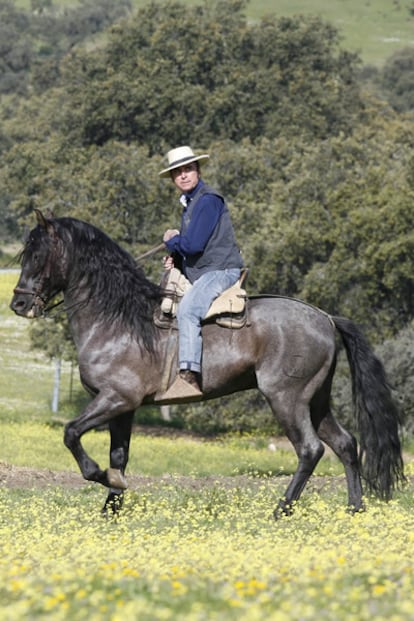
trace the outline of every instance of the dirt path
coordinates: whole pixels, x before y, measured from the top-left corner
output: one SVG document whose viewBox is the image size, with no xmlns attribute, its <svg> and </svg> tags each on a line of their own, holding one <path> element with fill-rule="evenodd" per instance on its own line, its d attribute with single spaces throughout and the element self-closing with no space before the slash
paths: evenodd
<svg viewBox="0 0 414 621">
<path fill-rule="evenodd" d="M 0 486 L 10 488 L 33 488 L 62 487 L 74 489 L 78 489 L 91 484 L 82 478 L 80 474 L 69 471 L 57 471 L 16 466 L 0 462 Z M 195 477 L 178 475 L 147 476 L 130 474 L 127 478 L 130 490 L 139 491 L 155 485 L 164 486 L 178 485 L 185 488 L 194 490 L 217 486 L 224 488 L 252 488 L 263 485 L 263 478 L 254 478 L 248 475 Z M 345 480 L 343 476 L 324 477 L 313 476 L 308 486 L 318 490 L 331 486 L 338 487 L 345 486 Z M 283 475 L 266 480 L 270 485 L 278 488 L 287 486 L 290 476 Z"/>
<path fill-rule="evenodd" d="M 58 471 L 46 469 L 37 469 L 29 467 L 16 466 L 0 461 L 0 486 L 10 488 L 29 488 L 63 487 L 77 489 L 91 484 L 82 478 L 81 473 L 69 471 Z M 130 490 L 140 490 L 156 485 L 177 485 L 190 489 L 199 489 L 218 486 L 226 488 L 245 487 L 255 487 L 263 484 L 263 478 L 254 478 L 248 475 L 195 477 L 179 475 L 146 476 L 126 473 Z M 308 490 L 312 489 L 318 491 L 329 488 L 346 488 L 344 475 L 324 477 L 313 475 L 307 486 Z M 194 433 L 155 427 L 141 427 L 137 430 L 147 435 L 158 436 L 169 435 L 188 436 L 195 440 L 204 441 Z M 271 485 L 279 489 L 287 486 L 292 476 L 282 475 L 265 480 Z M 269 440 L 274 446 L 273 450 L 278 447 L 287 450 L 293 450 L 292 446 L 286 438 L 280 437 Z M 413 459 L 413 455 L 404 455 L 405 463 Z M 414 486 L 414 476 L 408 477 L 410 486 Z"/>
<path fill-rule="evenodd" d="M 45 488 L 51 486 L 58 486 L 75 489 L 90 485 L 90 482 L 84 480 L 79 472 L 67 471 L 58 471 L 46 469 L 39 469 L 23 466 L 16 466 L 0 461 L 0 486 L 11 488 Z M 170 475 L 154 476 L 136 475 L 127 473 L 129 489 L 134 490 L 143 489 L 152 485 L 178 485 L 191 489 L 214 486 L 218 484 L 222 487 L 251 487 L 262 483 L 262 479 L 255 479 L 248 475 L 228 476 L 208 476 L 199 478 L 181 475 Z M 204 437 L 190 431 L 176 430 L 162 427 L 140 426 L 134 426 L 135 432 L 155 437 L 188 437 L 195 441 L 203 441 Z M 275 446 L 289 450 L 293 450 L 292 446 L 285 437 L 272 440 Z M 291 476 L 283 476 L 272 479 L 278 485 L 286 485 Z"/>
<path fill-rule="evenodd" d="M 35 469 L 28 467 L 20 467 L 0 462 L 0 484 L 2 487 L 15 488 L 30 488 L 34 487 L 39 488 L 50 486 L 61 486 L 75 488 L 80 488 L 88 483 L 83 480 L 81 476 L 76 473 L 65 471 L 60 472 L 51 470 Z"/>
</svg>

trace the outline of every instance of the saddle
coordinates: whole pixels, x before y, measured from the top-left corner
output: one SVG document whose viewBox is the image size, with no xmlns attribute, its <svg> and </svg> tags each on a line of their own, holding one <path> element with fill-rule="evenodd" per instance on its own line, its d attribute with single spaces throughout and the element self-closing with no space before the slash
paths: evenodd
<svg viewBox="0 0 414 621">
<path fill-rule="evenodd" d="M 240 329 L 246 324 L 247 318 L 247 314 L 246 301 L 247 295 L 245 290 L 242 286 L 248 274 L 248 270 L 243 268 L 239 280 L 214 300 L 201 324 L 214 323 L 222 327 L 234 329 Z M 178 329 L 176 318 L 176 314 L 178 305 L 186 291 L 192 286 L 188 280 L 176 267 L 164 274 L 161 284 L 165 291 L 165 296 L 154 314 L 154 322 L 159 328 Z"/>
</svg>

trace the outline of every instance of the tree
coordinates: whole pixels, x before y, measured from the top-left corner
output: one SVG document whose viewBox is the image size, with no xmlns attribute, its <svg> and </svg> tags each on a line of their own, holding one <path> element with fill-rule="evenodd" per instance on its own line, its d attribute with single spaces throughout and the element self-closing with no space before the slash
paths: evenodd
<svg viewBox="0 0 414 621">
<path fill-rule="evenodd" d="M 290 167 L 296 169 L 291 181 L 274 184 L 276 213 L 280 231 L 274 242 L 275 288 L 281 285 L 282 292 L 301 297 L 331 312 L 345 314 L 364 324 L 376 340 L 394 333 L 410 320 L 414 313 L 411 268 L 414 217 L 412 208 L 413 192 L 409 180 L 411 156 L 414 134 L 409 124 L 403 124 L 397 119 L 387 123 L 376 117 L 375 122 L 356 128 L 353 136 L 345 139 L 334 138 L 306 148 L 306 152 L 296 156 Z"/>
<path fill-rule="evenodd" d="M 400 112 L 414 112 L 414 47 L 405 47 L 392 55 L 386 62 L 380 74 L 379 81 L 380 85 L 388 97 L 390 103 L 394 109 Z"/>
<path fill-rule="evenodd" d="M 269 203 L 269 185 L 284 179 L 284 169 L 299 146 L 327 133 L 349 132 L 353 121 L 364 110 L 355 79 L 356 58 L 338 51 L 338 35 L 331 26 L 316 18 L 268 19 L 249 27 L 242 12 L 245 4 L 242 0 L 227 2 L 207 3 L 191 9 L 178 3 L 150 3 L 131 20 L 118 23 L 109 33 L 106 41 L 92 50 L 79 48 L 63 60 L 59 70 L 62 76 L 59 86 L 31 98 L 6 122 L 8 137 L 15 145 L 5 153 L 1 175 L 19 218 L 25 219 L 35 206 L 48 205 L 55 213 L 100 220 L 118 240 L 134 244 L 148 243 L 160 235 L 160 226 L 167 216 L 166 208 L 153 205 L 169 201 L 172 192 L 162 184 L 153 185 L 161 154 L 172 144 L 187 142 L 188 137 L 201 148 L 211 144 L 222 163 L 221 154 L 228 161 L 227 145 L 231 145 L 234 161 L 217 170 L 217 182 L 231 203 L 236 197 L 242 237 L 246 234 L 252 248 L 251 259 L 258 266 L 262 264 L 263 246 L 260 233 L 254 233 L 254 245 L 250 241 L 252 213 L 250 201 Z M 259 289 L 264 287 L 268 279 L 260 278 Z"/>
<path fill-rule="evenodd" d="M 27 84 L 27 78 L 33 52 L 31 38 L 27 36 L 30 21 L 28 14 L 24 11 L 17 8 L 11 0 L 0 0 L 0 94 L 15 92 L 22 94 L 26 94 Z"/>
<path fill-rule="evenodd" d="M 245 3 L 240 0 L 227 0 L 190 7 L 174 2 L 148 4 L 131 19 L 119 22 L 108 36 L 107 44 L 94 51 L 78 49 L 63 64 L 62 82 L 68 94 L 66 127 L 70 128 L 71 141 L 79 145 L 102 145 L 109 140 L 134 141 L 149 146 L 150 154 L 163 152 L 167 145 L 185 143 L 190 139 L 201 146 L 220 139 L 241 140 L 245 138 L 307 135 L 308 139 L 350 131 L 354 118 L 363 113 L 363 105 L 358 89 L 356 56 L 340 51 L 337 31 L 319 18 L 264 19 L 259 26 L 249 26 L 240 12 Z"/>
<path fill-rule="evenodd" d="M 414 336 L 414 323 L 410 322 L 407 326 L 402 329 L 393 339 L 388 339 L 381 344 L 377 349 L 377 353 L 382 359 L 387 361 L 387 367 L 389 379 L 402 409 L 404 429 L 407 434 L 412 436 L 414 432 L 414 376 L 412 371 L 414 364 L 413 349 L 412 345 Z"/>
<path fill-rule="evenodd" d="M 82 0 L 75 6 L 62 10 L 54 5 L 52 0 L 32 0 L 30 10 L 17 8 L 11 0 L 0 0 L 0 94 L 15 93 L 26 96 L 30 95 L 33 90 L 39 93 L 57 83 L 60 74 L 59 69 L 60 60 L 74 47 L 97 33 L 101 32 L 108 26 L 127 14 L 131 8 L 130 0 L 119 0 L 115 3 L 110 0 Z"/>
</svg>

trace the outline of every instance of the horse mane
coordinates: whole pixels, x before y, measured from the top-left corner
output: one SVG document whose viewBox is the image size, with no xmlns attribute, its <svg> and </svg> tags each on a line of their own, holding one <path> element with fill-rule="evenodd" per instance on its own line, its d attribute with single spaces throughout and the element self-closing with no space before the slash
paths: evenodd
<svg viewBox="0 0 414 621">
<path fill-rule="evenodd" d="M 51 220 L 58 236 L 67 248 L 70 244 L 70 262 L 72 273 L 76 270 L 77 283 L 88 290 L 87 304 L 91 305 L 97 317 L 126 329 L 150 351 L 154 351 L 154 345 L 156 332 L 153 320 L 154 309 L 162 300 L 162 288 L 149 280 L 138 266 L 132 256 L 101 230 L 90 224 L 73 218 L 65 217 Z"/>
</svg>

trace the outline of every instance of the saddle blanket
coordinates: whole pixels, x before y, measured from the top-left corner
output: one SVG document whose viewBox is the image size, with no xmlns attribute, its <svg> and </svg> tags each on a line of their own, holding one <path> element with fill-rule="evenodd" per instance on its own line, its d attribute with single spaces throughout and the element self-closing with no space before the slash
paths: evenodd
<svg viewBox="0 0 414 621">
<path fill-rule="evenodd" d="M 245 278 L 244 272 L 240 279 L 231 287 L 226 290 L 218 297 L 213 302 L 204 319 L 205 321 L 216 318 L 216 322 L 225 327 L 241 327 L 240 322 L 240 316 L 245 313 L 247 293 L 241 286 L 241 284 Z M 165 273 L 162 284 L 167 294 L 163 299 L 161 305 L 161 310 L 165 320 L 176 318 L 177 307 L 181 299 L 185 293 L 192 285 L 186 278 L 176 267 Z"/>
</svg>

